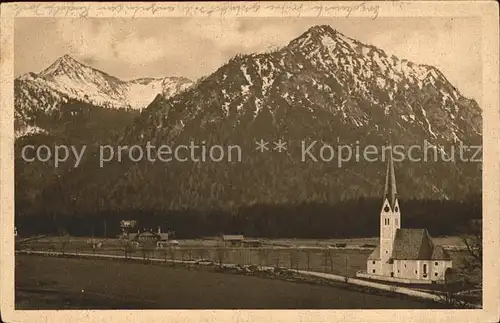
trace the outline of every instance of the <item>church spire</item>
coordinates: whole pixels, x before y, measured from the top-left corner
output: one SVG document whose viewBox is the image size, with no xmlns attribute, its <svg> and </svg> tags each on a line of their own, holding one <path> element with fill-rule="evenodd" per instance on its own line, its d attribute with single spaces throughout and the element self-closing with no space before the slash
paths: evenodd
<svg viewBox="0 0 500 323">
<path fill-rule="evenodd" d="M 392 145 L 390 145 L 390 152 L 387 167 L 385 182 L 384 195 L 384 199 L 388 200 L 392 209 L 394 208 L 396 201 L 397 192 L 395 175 L 394 168 L 392 153 Z"/>
</svg>

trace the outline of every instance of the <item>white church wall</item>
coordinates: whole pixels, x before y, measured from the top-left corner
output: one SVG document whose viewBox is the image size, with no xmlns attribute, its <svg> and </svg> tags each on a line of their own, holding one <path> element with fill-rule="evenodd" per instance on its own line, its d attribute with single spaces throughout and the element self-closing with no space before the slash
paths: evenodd
<svg viewBox="0 0 500 323">
<path fill-rule="evenodd" d="M 406 277 L 405 274 L 405 268 L 402 261 L 395 260 L 394 263 L 395 276 L 398 277 Z"/>
<path fill-rule="evenodd" d="M 415 278 L 418 279 L 422 279 L 422 265 L 420 260 L 414 260 L 412 263 L 414 267 Z"/>
<path fill-rule="evenodd" d="M 419 263 L 419 278 L 422 279 L 427 280 L 431 280 L 432 276 L 432 261 L 428 260 L 420 260 Z"/>
<path fill-rule="evenodd" d="M 419 262 L 414 260 L 395 260 L 396 267 L 396 271 L 395 276 L 397 273 L 397 277 L 411 279 L 420 279 L 419 275 L 421 271 L 419 269 Z"/>
<path fill-rule="evenodd" d="M 384 276 L 391 277 L 391 272 L 394 273 L 394 277 L 397 278 L 416 280 L 441 281 L 445 279 L 445 273 L 447 268 L 452 268 L 452 261 L 440 260 L 437 261 L 433 260 L 395 260 L 393 264 L 383 263 L 377 260 L 374 265 L 372 261 L 367 261 L 367 273 L 370 274 L 380 275 Z M 428 267 L 426 269 L 427 275 L 424 275 L 424 264 Z"/>
<path fill-rule="evenodd" d="M 367 263 L 367 273 L 370 274 L 380 274 L 380 270 L 379 265 L 380 261 L 372 260 L 368 260 Z"/>
<path fill-rule="evenodd" d="M 390 278 L 393 267 L 393 264 L 390 264 L 384 261 L 379 265 L 381 265 L 380 267 L 381 275 L 388 276 L 389 276 Z"/>
<path fill-rule="evenodd" d="M 450 260 L 434 260 L 436 261 L 431 261 L 432 268 L 431 279 L 434 280 L 444 280 L 445 278 L 445 273 L 447 268 L 452 268 L 452 261 Z"/>
<path fill-rule="evenodd" d="M 393 267 L 394 275 L 396 277 L 401 277 L 401 275 L 400 262 L 399 262 L 396 260 L 395 260 L 393 265 L 394 269 Z"/>
</svg>

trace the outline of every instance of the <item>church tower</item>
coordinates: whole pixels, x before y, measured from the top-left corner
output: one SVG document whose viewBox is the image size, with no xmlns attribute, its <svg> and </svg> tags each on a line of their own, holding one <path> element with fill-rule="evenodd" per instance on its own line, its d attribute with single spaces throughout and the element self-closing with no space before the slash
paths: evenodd
<svg viewBox="0 0 500 323">
<path fill-rule="evenodd" d="M 385 180 L 384 197 L 380 217 L 380 258 L 383 264 L 388 261 L 392 254 L 393 242 L 395 238 L 396 232 L 401 226 L 401 218 L 397 194 L 396 182 L 392 154 L 392 145 L 391 147 L 387 167 Z"/>
</svg>

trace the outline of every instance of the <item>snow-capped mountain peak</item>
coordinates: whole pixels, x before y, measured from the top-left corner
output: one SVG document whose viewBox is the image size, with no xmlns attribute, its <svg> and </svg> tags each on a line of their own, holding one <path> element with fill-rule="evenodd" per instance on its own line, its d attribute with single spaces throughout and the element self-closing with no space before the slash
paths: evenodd
<svg viewBox="0 0 500 323">
<path fill-rule="evenodd" d="M 89 66 L 68 55 L 64 55 L 56 60 L 55 62 L 38 74 L 31 72 L 18 77 L 15 81 L 15 104 L 16 118 L 19 125 L 35 125 L 34 116 L 41 112 L 49 113 L 62 104 L 71 100 L 75 100 L 107 108 L 124 108 L 141 109 L 145 107 L 159 94 L 169 97 L 189 87 L 193 83 L 186 78 L 180 77 L 150 78 L 143 78 L 130 81 L 125 81 Z"/>
<path fill-rule="evenodd" d="M 51 77 L 67 73 L 73 70 L 80 70 L 87 67 L 66 53 L 65 55 L 59 58 L 52 64 L 47 68 L 38 74 L 41 77 Z"/>
<path fill-rule="evenodd" d="M 476 102 L 465 98 L 446 78 L 437 68 L 423 64 L 414 63 L 387 53 L 383 50 L 348 37 L 328 26 L 313 26 L 281 49 L 267 53 L 236 56 L 215 72 L 184 93 L 171 98 L 170 103 L 178 112 L 178 125 L 171 125 L 175 129 L 180 129 L 182 124 L 195 120 L 203 125 L 227 119 L 234 120 L 240 125 L 245 120 L 269 119 L 279 126 L 284 116 L 300 115 L 302 124 L 309 118 L 314 121 L 325 117 L 325 113 L 343 127 L 382 133 L 389 128 L 395 128 L 394 132 L 409 133 L 407 140 L 422 136 L 436 143 L 465 142 L 480 135 L 482 130 L 481 111 Z M 163 124 L 164 114 L 169 114 L 169 122 L 176 122 L 171 117 L 171 107 L 167 109 L 155 109 L 156 124 Z M 166 132 L 175 137 L 178 131 L 171 131 L 167 126 Z M 211 89 L 208 93 L 203 89 Z"/>
<path fill-rule="evenodd" d="M 404 79 L 418 84 L 420 88 L 427 82 L 433 82 L 440 78 L 445 79 L 443 75 L 434 67 L 422 64 L 415 64 L 404 59 L 400 59 L 393 55 L 389 57 L 387 53 L 383 50 L 371 45 L 364 44 L 341 33 L 326 25 L 312 27 L 305 33 L 291 42 L 287 47 L 292 51 L 303 54 L 308 58 L 317 59 L 321 65 L 328 65 L 332 63 L 336 69 L 341 65 L 348 67 L 359 67 L 358 75 L 369 78 L 378 72 L 398 82 Z"/>
</svg>

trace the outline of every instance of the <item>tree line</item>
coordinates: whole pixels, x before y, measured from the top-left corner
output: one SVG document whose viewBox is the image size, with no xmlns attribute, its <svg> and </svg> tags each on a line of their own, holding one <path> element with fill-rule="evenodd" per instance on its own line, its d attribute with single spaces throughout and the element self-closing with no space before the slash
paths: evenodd
<svg viewBox="0 0 500 323">
<path fill-rule="evenodd" d="M 155 230 L 159 227 L 164 231 L 174 231 L 176 238 L 196 238 L 226 234 L 241 234 L 251 237 L 274 238 L 309 238 L 313 239 L 371 237 L 379 235 L 379 216 L 382 200 L 367 197 L 334 203 L 316 203 L 308 202 L 293 204 L 258 204 L 222 209 L 182 209 L 174 210 L 142 209 L 115 212 L 107 210 L 90 214 L 67 214 L 51 212 L 33 215 L 17 215 L 15 219 L 16 226 L 21 236 L 40 234 L 55 235 L 66 233 L 75 236 L 90 236 L 113 237 L 121 233 L 120 220 L 137 220 L 137 230 Z M 481 198 L 476 196 L 464 201 L 430 200 L 400 200 L 402 215 L 402 228 L 427 228 L 431 236 L 456 235 L 467 234 L 468 223 L 474 219 L 481 219 L 482 213 Z"/>
</svg>

